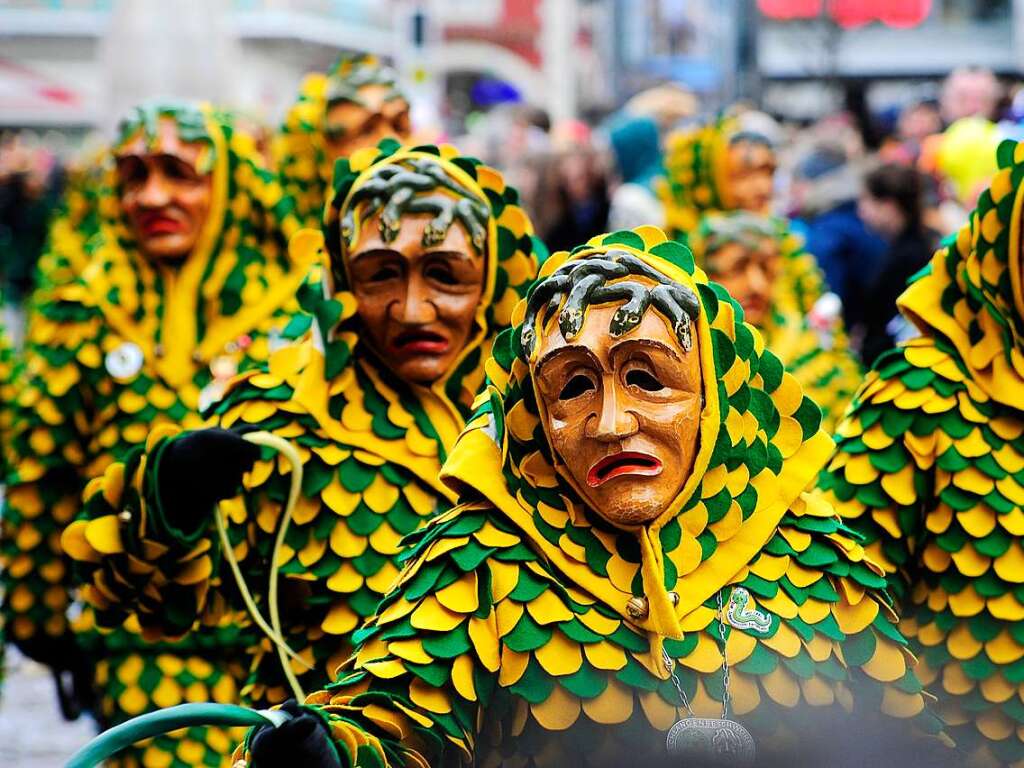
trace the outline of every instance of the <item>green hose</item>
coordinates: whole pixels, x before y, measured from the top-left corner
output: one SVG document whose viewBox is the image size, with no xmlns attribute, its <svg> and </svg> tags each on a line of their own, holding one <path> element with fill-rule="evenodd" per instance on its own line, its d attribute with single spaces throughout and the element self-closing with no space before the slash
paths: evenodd
<svg viewBox="0 0 1024 768">
<path fill-rule="evenodd" d="M 231 704 L 207 703 L 187 703 L 149 713 L 133 718 L 98 735 L 70 758 L 64 768 L 93 768 L 123 749 L 139 741 L 185 727 L 208 726 L 249 727 L 269 724 L 276 728 L 291 718 L 289 714 L 279 710 L 254 710 Z"/>
</svg>

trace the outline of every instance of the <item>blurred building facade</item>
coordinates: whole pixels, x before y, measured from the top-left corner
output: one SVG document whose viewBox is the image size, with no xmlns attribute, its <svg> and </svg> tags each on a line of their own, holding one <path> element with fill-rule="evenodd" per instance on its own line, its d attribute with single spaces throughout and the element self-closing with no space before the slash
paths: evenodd
<svg viewBox="0 0 1024 768">
<path fill-rule="evenodd" d="M 199 78 L 196 96 L 229 101 L 273 123 L 293 98 L 303 73 L 327 67 L 340 50 L 376 53 L 395 62 L 412 90 L 427 99 L 445 95 L 448 82 L 496 81 L 508 85 L 516 99 L 544 108 L 555 118 L 571 118 L 594 103 L 614 100 L 605 60 L 595 55 L 594 27 L 605 28 L 601 11 L 611 0 L 252 0 L 0 0 L 0 126 L 54 126 L 72 129 L 106 125 L 110 111 L 119 105 L 118 91 L 139 91 L 144 71 L 151 68 L 149 93 L 155 97 L 183 90 L 172 85 L 164 55 L 168 35 L 179 34 L 181 69 L 188 70 L 211 44 L 211 23 L 196 34 L 183 17 L 217 17 L 221 6 L 233 52 L 230 61 L 215 65 L 230 72 L 230 92 L 211 88 L 206 78 Z M 143 23 L 147 13 L 158 21 Z M 167 19 L 178 29 L 162 27 Z"/>
<path fill-rule="evenodd" d="M 52 126 L 83 129 L 108 124 L 119 106 L 117 92 L 141 91 L 160 97 L 160 81 L 151 87 L 138 79 L 142 70 L 168 71 L 158 59 L 156 45 L 103 44 L 128 3 L 137 19 L 148 6 L 172 15 L 201 17 L 220 6 L 231 45 L 230 62 L 215 65 L 229 71 L 226 95 L 213 88 L 215 78 L 201 78 L 206 89 L 272 123 L 279 118 L 305 72 L 326 67 L 341 50 L 373 52 L 395 61 L 418 100 L 442 113 L 434 118 L 459 118 L 495 99 L 516 100 L 544 108 L 554 120 L 609 111 L 639 90 L 669 79 L 684 83 L 712 108 L 741 96 L 757 96 L 771 110 L 797 117 L 818 115 L 835 106 L 842 89 L 823 89 L 821 82 L 887 81 L 899 89 L 912 82 L 938 79 L 958 65 L 986 66 L 1005 76 L 1024 72 L 1024 0 L 0 0 L 0 126 Z M 209 72 L 196 46 L 212 47 L 190 32 L 181 43 L 182 61 Z M 169 43 L 159 28 L 149 31 L 166 50 Z"/>
</svg>

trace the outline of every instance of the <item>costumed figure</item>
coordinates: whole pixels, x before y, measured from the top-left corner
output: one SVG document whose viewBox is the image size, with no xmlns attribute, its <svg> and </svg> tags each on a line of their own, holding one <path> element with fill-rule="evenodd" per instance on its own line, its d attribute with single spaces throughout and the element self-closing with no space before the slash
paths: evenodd
<svg viewBox="0 0 1024 768">
<path fill-rule="evenodd" d="M 112 468 L 90 489 L 86 519 L 76 523 L 64 534 L 64 547 L 92 573 L 85 593 L 103 623 L 117 623 L 131 609 L 147 636 L 186 636 L 198 621 L 216 621 L 230 608 L 244 608 L 268 632 L 241 657 L 253 671 L 245 699 L 258 705 L 279 704 L 302 688 L 314 691 L 349 653 L 351 634 L 373 611 L 397 574 L 401 539 L 451 503 L 455 494 L 438 480 L 439 469 L 463 427 L 484 381 L 484 364 L 496 333 L 509 326 L 514 306 L 537 273 L 532 228 L 513 188 L 506 186 L 500 174 L 449 147 L 402 148 L 388 141 L 339 161 L 322 232 L 307 230 L 292 239 L 291 249 L 303 253 L 325 252 L 326 296 L 309 307 L 316 320 L 310 339 L 273 354 L 266 369 L 239 376 L 215 410 L 217 427 L 185 433 L 171 427 L 152 430 L 146 447 Z M 302 460 L 300 497 L 287 503 L 293 468 L 269 452 L 262 454 L 239 434 L 245 430 L 267 431 L 291 442 Z"/>
<path fill-rule="evenodd" d="M 800 249 L 799 240 L 792 236 L 779 241 L 773 220 L 755 214 L 740 212 L 704 215 L 696 232 L 688 238 L 697 263 L 705 269 L 709 278 L 722 284 L 743 309 L 745 321 L 760 331 L 768 348 L 778 357 L 803 388 L 804 392 L 823 409 L 823 429 L 829 434 L 862 380 L 860 366 L 850 353 L 847 340 L 839 322 L 820 323 L 821 313 L 804 314 L 798 287 L 789 281 L 783 267 L 789 260 L 808 258 L 803 252 L 783 253 L 782 248 Z"/>
<path fill-rule="evenodd" d="M 666 141 L 665 178 L 659 180 L 659 194 L 665 206 L 667 228 L 673 237 L 685 244 L 690 236 L 699 230 L 702 217 L 709 214 L 741 210 L 764 216 L 771 216 L 776 158 L 773 142 L 764 132 L 761 113 L 747 112 L 739 114 L 725 114 L 706 124 L 673 132 Z M 809 316 L 809 322 L 816 327 L 842 329 L 842 307 L 835 295 L 828 295 L 822 274 L 813 257 L 804 250 L 799 237 L 792 232 L 788 219 L 773 217 L 779 248 L 784 256 L 780 272 L 781 278 L 797 298 L 799 312 Z"/>
<path fill-rule="evenodd" d="M 409 104 L 398 88 L 396 72 L 372 55 L 341 56 L 327 73 L 313 73 L 306 76 L 301 85 L 298 99 L 288 112 L 278 134 L 271 145 L 274 162 L 288 193 L 294 197 L 305 226 L 319 228 L 325 201 L 329 195 L 336 161 L 362 148 L 373 147 L 386 138 L 394 138 L 404 142 L 410 134 Z"/>
<path fill-rule="evenodd" d="M 571 253 L 554 254 L 514 316 L 517 325 L 497 338 L 476 415 L 449 456 L 442 475 L 461 501 L 411 537 L 404 569 L 368 624 L 356 633 L 358 648 L 335 682 L 290 711 L 296 718 L 279 728 L 254 730 L 236 753 L 236 766 L 267 768 L 298 760 L 308 766 L 367 765 L 752 765 L 755 747 L 767 758 L 801 733 L 803 765 L 842 765 L 844 735 L 874 720 L 894 729 L 938 732 L 882 589 L 884 579 L 826 502 L 802 491 L 828 459 L 833 443 L 820 428 L 820 413 L 720 286 L 708 282 L 686 248 L 649 227 L 598 237 Z M 834 718 L 821 733 L 811 728 L 815 711 Z"/>
<path fill-rule="evenodd" d="M 922 334 L 879 358 L 838 429 L 837 452 L 820 482 L 847 523 L 861 534 L 872 557 L 884 567 L 903 618 L 900 624 L 920 659 L 919 673 L 939 697 L 938 711 L 958 745 L 977 756 L 974 764 L 1024 765 L 1024 511 L 1024 404 L 1024 303 L 1022 287 L 1022 217 L 1024 210 L 1024 144 L 1004 141 L 997 150 L 999 168 L 966 225 L 940 249 L 897 302 L 901 310 Z"/>
<path fill-rule="evenodd" d="M 259 165 L 250 137 L 234 130 L 230 118 L 205 106 L 155 105 L 137 108 L 123 124 L 95 204 L 101 223 L 88 245 L 88 262 L 77 279 L 63 279 L 41 294 L 32 313 L 14 409 L 0 549 L 3 559 L 4 615 L 9 641 L 54 670 L 65 714 L 72 717 L 95 696 L 95 714 L 104 728 L 142 712 L 186 701 L 237 701 L 245 669 L 246 629 L 231 621 L 200 628 L 180 643 L 149 643 L 136 622 L 110 622 L 108 632 L 97 634 L 92 611 L 86 610 L 73 623 L 69 614 L 75 580 L 60 548 L 60 534 L 79 512 L 86 483 L 114 465 L 162 424 L 201 425 L 200 409 L 218 398 L 231 375 L 267 358 L 274 338 L 300 310 L 294 296 L 310 265 L 291 260 L 283 238 L 299 224 L 282 213 L 291 209 L 274 178 Z M 212 727 L 163 738 L 126 755 L 123 764 L 153 766 L 215 765 L 232 736 Z M 103 550 L 120 537 L 122 527 L 116 521 L 95 539 Z"/>
</svg>

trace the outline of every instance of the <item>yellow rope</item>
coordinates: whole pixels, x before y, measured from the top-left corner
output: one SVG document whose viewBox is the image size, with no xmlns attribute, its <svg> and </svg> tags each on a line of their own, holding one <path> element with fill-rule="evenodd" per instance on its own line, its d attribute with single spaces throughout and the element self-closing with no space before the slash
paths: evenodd
<svg viewBox="0 0 1024 768">
<path fill-rule="evenodd" d="M 269 624 L 259 610 L 244 579 L 241 569 L 227 535 L 225 514 L 219 508 L 215 518 L 224 556 L 234 577 L 245 605 L 257 626 L 262 630 L 275 646 L 282 668 L 293 694 L 300 703 L 305 700 L 305 695 L 291 667 L 289 657 L 297 661 L 308 669 L 313 667 L 303 659 L 287 644 L 282 635 L 278 601 L 278 577 L 281 552 L 284 546 L 286 534 L 301 492 L 303 472 L 302 460 L 295 448 L 286 440 L 270 432 L 262 431 L 244 435 L 244 439 L 256 445 L 270 447 L 282 455 L 291 466 L 291 480 L 288 497 L 283 512 L 272 553 L 268 593 L 270 620 Z"/>
</svg>

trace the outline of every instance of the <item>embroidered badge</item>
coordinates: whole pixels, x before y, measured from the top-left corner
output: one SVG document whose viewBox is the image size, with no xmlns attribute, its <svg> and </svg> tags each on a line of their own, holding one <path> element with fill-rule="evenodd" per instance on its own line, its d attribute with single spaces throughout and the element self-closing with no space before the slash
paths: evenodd
<svg viewBox="0 0 1024 768">
<path fill-rule="evenodd" d="M 759 634 L 766 634 L 770 631 L 772 623 L 770 616 L 754 608 L 749 592 L 745 588 L 737 587 L 732 591 L 726 613 L 728 623 L 733 627 L 739 629 L 750 630 Z"/>
</svg>

